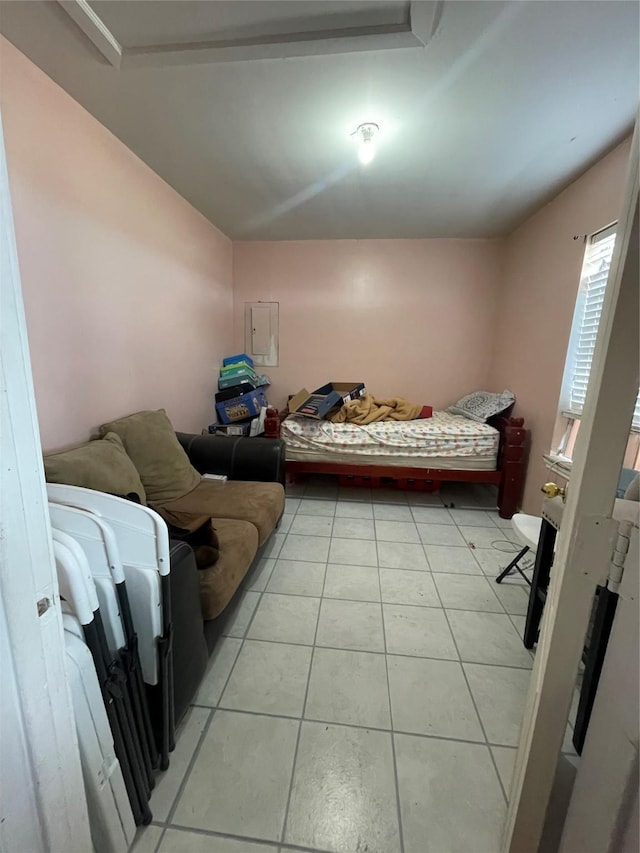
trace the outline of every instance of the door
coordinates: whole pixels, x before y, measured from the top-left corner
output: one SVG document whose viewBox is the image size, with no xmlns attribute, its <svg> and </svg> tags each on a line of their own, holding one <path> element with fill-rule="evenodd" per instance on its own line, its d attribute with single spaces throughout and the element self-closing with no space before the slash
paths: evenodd
<svg viewBox="0 0 640 853">
<path fill-rule="evenodd" d="M 66 678 L 62 623 L 47 508 L 47 502 L 15 242 L 1 119 L 0 115 L 0 519 L 0 644 L 3 690 L 0 741 L 0 759 L 3 781 L 0 806 L 0 849 L 9 853 L 57 853 L 63 851 L 86 853 L 92 849 L 71 701 Z"/>
<path fill-rule="evenodd" d="M 633 137 L 622 211 L 580 431 L 576 445 L 568 494 L 556 551 L 543 622 L 527 700 L 513 780 L 502 850 L 512 853 L 538 853 L 550 793 L 567 719 L 596 583 L 604 581 L 613 549 L 617 525 L 611 518 L 619 473 L 622 465 L 638 389 L 639 353 L 638 175 L 639 121 Z"/>
<path fill-rule="evenodd" d="M 631 532 L 614 620 L 587 734 L 568 810 L 559 853 L 635 853 L 640 849 L 638 834 L 638 750 L 640 681 L 638 597 L 640 556 L 638 528 L 634 527 Z"/>
</svg>

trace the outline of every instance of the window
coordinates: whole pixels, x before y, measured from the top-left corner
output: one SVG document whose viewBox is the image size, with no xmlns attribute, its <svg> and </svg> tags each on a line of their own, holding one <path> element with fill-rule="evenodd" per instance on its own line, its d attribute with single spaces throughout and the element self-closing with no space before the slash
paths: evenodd
<svg viewBox="0 0 640 853">
<path fill-rule="evenodd" d="M 583 412 L 598 330 L 616 237 L 615 224 L 591 236 L 587 242 L 565 367 L 560 404 L 561 415 L 570 422 L 579 420 Z M 636 401 L 633 417 L 632 428 L 636 431 L 640 430 L 640 396 Z"/>
</svg>

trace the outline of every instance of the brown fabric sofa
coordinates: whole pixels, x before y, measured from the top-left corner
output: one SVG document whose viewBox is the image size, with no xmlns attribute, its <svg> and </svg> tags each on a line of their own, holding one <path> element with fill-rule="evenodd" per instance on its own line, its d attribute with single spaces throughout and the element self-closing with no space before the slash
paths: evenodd
<svg viewBox="0 0 640 853">
<path fill-rule="evenodd" d="M 262 550 L 279 523 L 285 507 L 285 444 L 279 439 L 249 438 L 175 433 L 164 410 L 137 413 L 102 426 L 102 439 L 91 441 L 78 448 L 45 456 L 44 464 L 47 480 L 125 495 L 148 505 L 177 527 L 188 527 L 187 520 L 211 518 L 219 541 L 219 559 L 212 565 L 198 570 L 192 549 L 183 542 L 172 542 L 170 579 L 175 679 L 174 697 L 176 721 L 182 716 L 198 688 L 210 654 L 242 590 L 242 582 L 249 569 L 260 559 Z M 227 483 L 201 477 L 207 473 L 227 475 Z"/>
</svg>

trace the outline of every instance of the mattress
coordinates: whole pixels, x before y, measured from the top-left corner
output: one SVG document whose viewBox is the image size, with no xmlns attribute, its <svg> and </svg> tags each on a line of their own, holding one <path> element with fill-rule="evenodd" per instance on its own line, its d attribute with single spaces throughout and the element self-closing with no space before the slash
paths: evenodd
<svg viewBox="0 0 640 853">
<path fill-rule="evenodd" d="M 338 424 L 306 418 L 288 417 L 282 424 L 281 436 L 286 442 L 287 459 L 294 461 L 311 461 L 427 468 L 440 468 L 464 470 L 495 470 L 499 443 L 499 432 L 488 424 L 474 422 L 464 417 L 443 412 L 434 412 L 432 418 L 409 421 L 384 421 L 363 426 L 352 424 Z"/>
</svg>

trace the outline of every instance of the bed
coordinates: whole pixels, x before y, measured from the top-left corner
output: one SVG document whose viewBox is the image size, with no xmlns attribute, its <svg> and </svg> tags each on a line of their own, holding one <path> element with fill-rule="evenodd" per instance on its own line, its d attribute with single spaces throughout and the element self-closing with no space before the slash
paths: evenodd
<svg viewBox="0 0 640 853">
<path fill-rule="evenodd" d="M 320 473 L 337 475 L 343 484 L 377 484 L 381 481 L 396 481 L 400 487 L 437 490 L 443 482 L 466 482 L 498 485 L 498 506 L 501 517 L 510 518 L 517 511 L 523 485 L 527 434 L 523 420 L 504 415 L 492 417 L 487 423 L 478 423 L 459 415 L 435 411 L 432 418 L 409 421 L 387 421 L 361 426 L 350 423 L 336 424 L 329 421 L 291 416 L 284 419 L 281 426 L 281 436 L 286 444 L 287 472 L 294 479 L 303 474 Z"/>
</svg>

